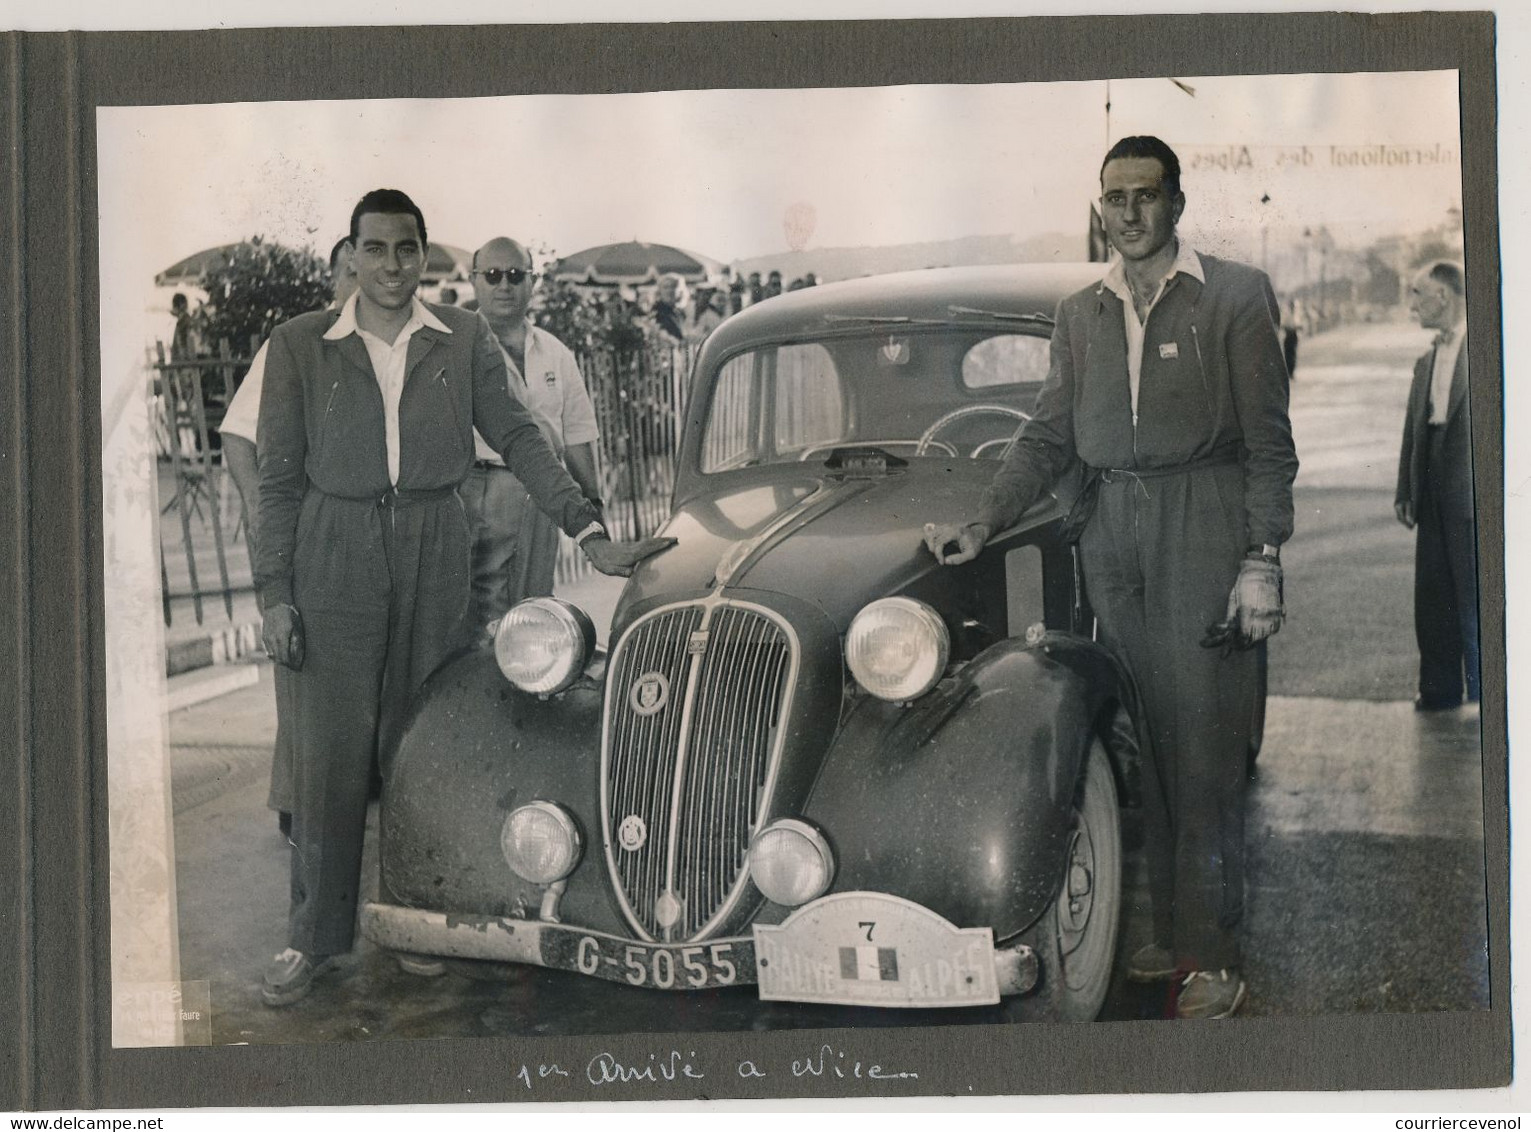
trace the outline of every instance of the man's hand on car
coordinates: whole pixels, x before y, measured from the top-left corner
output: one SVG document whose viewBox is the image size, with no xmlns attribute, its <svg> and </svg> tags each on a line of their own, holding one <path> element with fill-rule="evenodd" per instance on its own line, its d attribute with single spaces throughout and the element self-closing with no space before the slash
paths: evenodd
<svg viewBox="0 0 1531 1132">
<path fill-rule="evenodd" d="M 297 608 L 289 604 L 278 604 L 266 609 L 262 616 L 262 638 L 266 655 L 277 663 L 294 670 L 300 670 L 304 661 L 305 643 L 301 617 Z"/>
<path fill-rule="evenodd" d="M 586 539 L 581 545 L 591 564 L 600 572 L 607 575 L 629 577 L 638 563 L 676 544 L 677 540 L 672 537 L 651 537 L 632 542 L 614 542 L 602 535 L 596 535 Z"/>
<path fill-rule="evenodd" d="M 987 525 L 980 523 L 954 524 L 947 523 L 926 523 L 923 530 L 925 544 L 938 563 L 945 565 L 957 565 L 973 560 L 982 549 L 991 533 Z"/>
</svg>

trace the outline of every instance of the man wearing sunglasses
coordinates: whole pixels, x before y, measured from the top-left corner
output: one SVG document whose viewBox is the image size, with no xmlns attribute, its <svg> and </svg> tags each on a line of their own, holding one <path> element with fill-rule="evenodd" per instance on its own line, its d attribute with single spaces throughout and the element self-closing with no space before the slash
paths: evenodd
<svg viewBox="0 0 1531 1132">
<path fill-rule="evenodd" d="M 458 641 L 470 594 L 470 539 L 458 489 L 473 462 L 472 430 L 477 429 L 603 574 L 625 575 L 674 539 L 618 544 L 607 539 L 599 514 L 554 455 L 528 411 L 509 396 L 503 355 L 482 318 L 452 307 L 427 306 L 415 296 L 428 248 L 424 215 L 402 191 L 382 189 L 365 194 L 352 212 L 350 235 L 358 290 L 337 310 L 302 315 L 277 327 L 270 338 L 259 420 L 260 514 L 256 578 L 267 653 L 296 672 L 293 695 L 295 783 L 289 945 L 266 970 L 261 998 L 274 1007 L 304 998 L 317 975 L 353 945 L 371 765 L 376 752 L 385 773 L 414 694 Z"/>
<path fill-rule="evenodd" d="M 556 455 L 560 456 L 586 498 L 601 507 L 595 445 L 599 435 L 594 408 L 572 352 L 550 333 L 533 325 L 528 317 L 535 279 L 530 255 L 520 243 L 499 236 L 480 247 L 473 257 L 472 279 L 477 303 L 504 355 L 510 394 L 530 411 Z M 500 455 L 475 432 L 475 461 L 461 490 L 473 537 L 473 578 L 470 623 L 475 629 L 504 615 L 517 601 L 536 596 L 551 596 L 559 544 L 557 527 L 533 502 L 524 484 L 508 469 Z"/>
</svg>

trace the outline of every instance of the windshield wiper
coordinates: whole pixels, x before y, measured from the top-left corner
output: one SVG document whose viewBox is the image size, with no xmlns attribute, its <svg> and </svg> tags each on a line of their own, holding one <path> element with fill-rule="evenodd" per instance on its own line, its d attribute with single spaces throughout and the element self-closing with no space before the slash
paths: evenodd
<svg viewBox="0 0 1531 1132">
<path fill-rule="evenodd" d="M 956 305 L 949 305 L 947 309 L 952 315 L 967 315 L 994 318 L 1004 320 L 1043 323 L 1050 325 L 1054 323 L 1053 317 L 1043 312 L 1022 313 L 995 311 Z"/>
</svg>

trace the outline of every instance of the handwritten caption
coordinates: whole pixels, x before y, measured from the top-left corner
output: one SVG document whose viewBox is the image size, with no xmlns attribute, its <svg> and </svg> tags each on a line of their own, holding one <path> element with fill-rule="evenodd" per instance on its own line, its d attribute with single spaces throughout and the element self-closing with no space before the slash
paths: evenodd
<svg viewBox="0 0 1531 1132">
<path fill-rule="evenodd" d="M 815 1078 L 830 1081 L 879 1081 L 918 1080 L 918 1072 L 893 1068 L 863 1060 L 827 1043 L 804 1056 L 779 1063 L 760 1058 L 704 1067 L 694 1050 L 683 1052 L 677 1049 L 624 1058 L 603 1050 L 582 1066 L 570 1069 L 557 1063 L 515 1063 L 512 1076 L 529 1091 L 578 1078 L 595 1086 L 620 1085 L 657 1085 L 709 1079 L 709 1071 L 740 1079 L 796 1079 Z"/>
</svg>

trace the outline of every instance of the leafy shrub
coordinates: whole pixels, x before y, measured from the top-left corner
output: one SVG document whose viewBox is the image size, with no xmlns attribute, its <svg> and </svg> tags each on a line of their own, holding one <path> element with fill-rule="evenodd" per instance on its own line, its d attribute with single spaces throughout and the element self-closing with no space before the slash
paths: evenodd
<svg viewBox="0 0 1531 1132">
<path fill-rule="evenodd" d="M 197 330 L 210 349 L 216 350 L 220 339 L 227 339 L 234 357 L 249 356 L 253 337 L 256 345 L 268 337 L 275 326 L 298 315 L 324 307 L 330 301 L 331 289 L 327 262 L 308 248 L 292 249 L 257 235 L 236 246 L 226 263 L 207 272 L 202 282 L 209 298 L 193 315 Z"/>
</svg>

